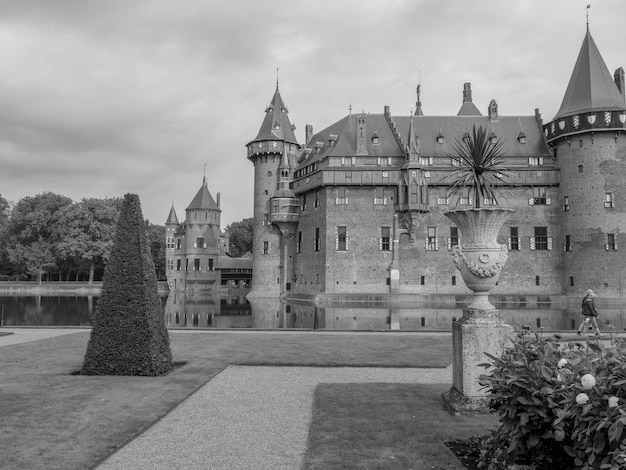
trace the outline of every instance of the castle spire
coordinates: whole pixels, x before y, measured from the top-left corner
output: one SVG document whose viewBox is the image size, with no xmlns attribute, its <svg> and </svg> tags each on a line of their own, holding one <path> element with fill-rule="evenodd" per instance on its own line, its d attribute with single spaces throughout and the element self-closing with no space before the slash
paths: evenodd
<svg viewBox="0 0 626 470">
<path fill-rule="evenodd" d="M 260 129 L 256 137 L 252 142 L 267 141 L 285 141 L 291 143 L 297 144 L 297 140 L 294 133 L 294 129 L 288 117 L 288 111 L 281 97 L 278 86 L 278 76 L 277 78 L 275 91 L 270 103 L 266 109 L 266 114 Z"/>
<path fill-rule="evenodd" d="M 586 34 L 561 105 L 554 120 L 578 114 L 596 111 L 617 111 L 626 110 L 624 99 L 616 85 L 588 29 Z"/>
</svg>

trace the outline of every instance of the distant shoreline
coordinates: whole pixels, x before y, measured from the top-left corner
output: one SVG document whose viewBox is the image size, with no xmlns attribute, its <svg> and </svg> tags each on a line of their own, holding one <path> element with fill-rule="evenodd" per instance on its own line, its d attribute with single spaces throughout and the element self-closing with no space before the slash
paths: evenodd
<svg viewBox="0 0 626 470">
<path fill-rule="evenodd" d="M 29 282 L 19 281 L 21 282 L 4 281 L 0 281 L 0 295 L 36 295 L 40 294 L 53 295 L 65 295 L 69 294 L 76 295 L 99 295 L 101 291 L 102 285 L 101 281 L 95 282 L 91 284 L 84 282 L 59 281 L 45 282 L 40 285 L 33 281 Z M 158 281 L 158 293 L 169 293 L 167 281 Z"/>
</svg>

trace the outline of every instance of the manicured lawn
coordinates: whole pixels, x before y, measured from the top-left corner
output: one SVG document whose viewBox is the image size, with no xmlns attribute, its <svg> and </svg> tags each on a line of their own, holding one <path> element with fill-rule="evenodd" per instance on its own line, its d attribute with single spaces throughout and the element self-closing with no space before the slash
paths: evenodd
<svg viewBox="0 0 626 470">
<path fill-rule="evenodd" d="M 371 469 L 463 469 L 463 465 L 446 446 L 444 442 L 455 439 L 466 439 L 475 434 L 484 434 L 497 426 L 497 417 L 491 415 L 453 416 L 443 408 L 440 395 L 450 388 L 450 384 L 321 384 L 315 391 L 312 420 L 304 468 L 308 470 Z"/>
<path fill-rule="evenodd" d="M 144 377 L 90 376 L 72 375 L 81 367 L 89 336 L 87 332 L 0 348 L 0 468 L 23 469 L 51 468 L 82 469 L 93 467 L 117 448 L 139 434 L 227 366 L 231 364 L 408 367 L 445 367 L 451 363 L 451 340 L 449 336 L 408 335 L 391 333 L 374 335 L 285 332 L 183 333 L 172 331 L 170 335 L 174 361 L 180 365 L 164 377 Z M 374 395 L 387 400 L 380 403 L 382 410 L 392 416 L 397 412 L 396 408 L 405 406 L 411 416 L 419 412 L 420 403 L 433 403 L 428 409 L 437 410 L 429 419 L 455 421 L 441 410 L 439 394 L 448 388 L 450 384 L 439 386 L 391 386 L 394 392 L 371 389 L 372 385 L 352 385 L 346 389 L 347 396 L 354 397 Z M 443 450 L 445 430 L 434 438 Z M 397 419 L 403 430 L 416 419 L 410 418 L 402 425 L 403 419 Z M 311 445 L 319 449 L 320 443 L 311 440 Z M 452 437 L 465 437 L 464 431 Z M 367 415 L 370 408 L 359 408 Z"/>
</svg>

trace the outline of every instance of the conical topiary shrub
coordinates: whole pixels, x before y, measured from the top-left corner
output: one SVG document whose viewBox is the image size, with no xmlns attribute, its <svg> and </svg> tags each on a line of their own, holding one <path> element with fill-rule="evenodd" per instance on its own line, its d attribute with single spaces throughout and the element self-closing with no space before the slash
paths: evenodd
<svg viewBox="0 0 626 470">
<path fill-rule="evenodd" d="M 162 306 L 158 296 L 156 275 L 147 240 L 147 234 L 139 199 L 136 194 L 125 194 L 117 226 L 114 242 L 104 274 L 102 291 L 92 323 L 92 330 L 84 360 L 82 374 L 89 375 L 135 375 L 156 376 L 168 372 L 172 366 L 172 356 Z"/>
</svg>

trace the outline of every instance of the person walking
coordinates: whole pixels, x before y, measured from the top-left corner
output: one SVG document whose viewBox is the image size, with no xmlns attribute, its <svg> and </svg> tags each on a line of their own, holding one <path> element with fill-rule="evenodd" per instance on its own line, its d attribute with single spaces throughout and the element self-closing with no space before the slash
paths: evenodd
<svg viewBox="0 0 626 470">
<path fill-rule="evenodd" d="M 594 303 L 594 299 L 596 296 L 595 292 L 591 289 L 588 289 L 585 296 L 582 301 L 582 313 L 584 317 L 583 321 L 580 325 L 578 329 L 577 335 L 581 336 L 583 331 L 590 328 L 595 331 L 596 336 L 600 336 L 600 332 L 597 321 L 598 313 Z"/>
</svg>

